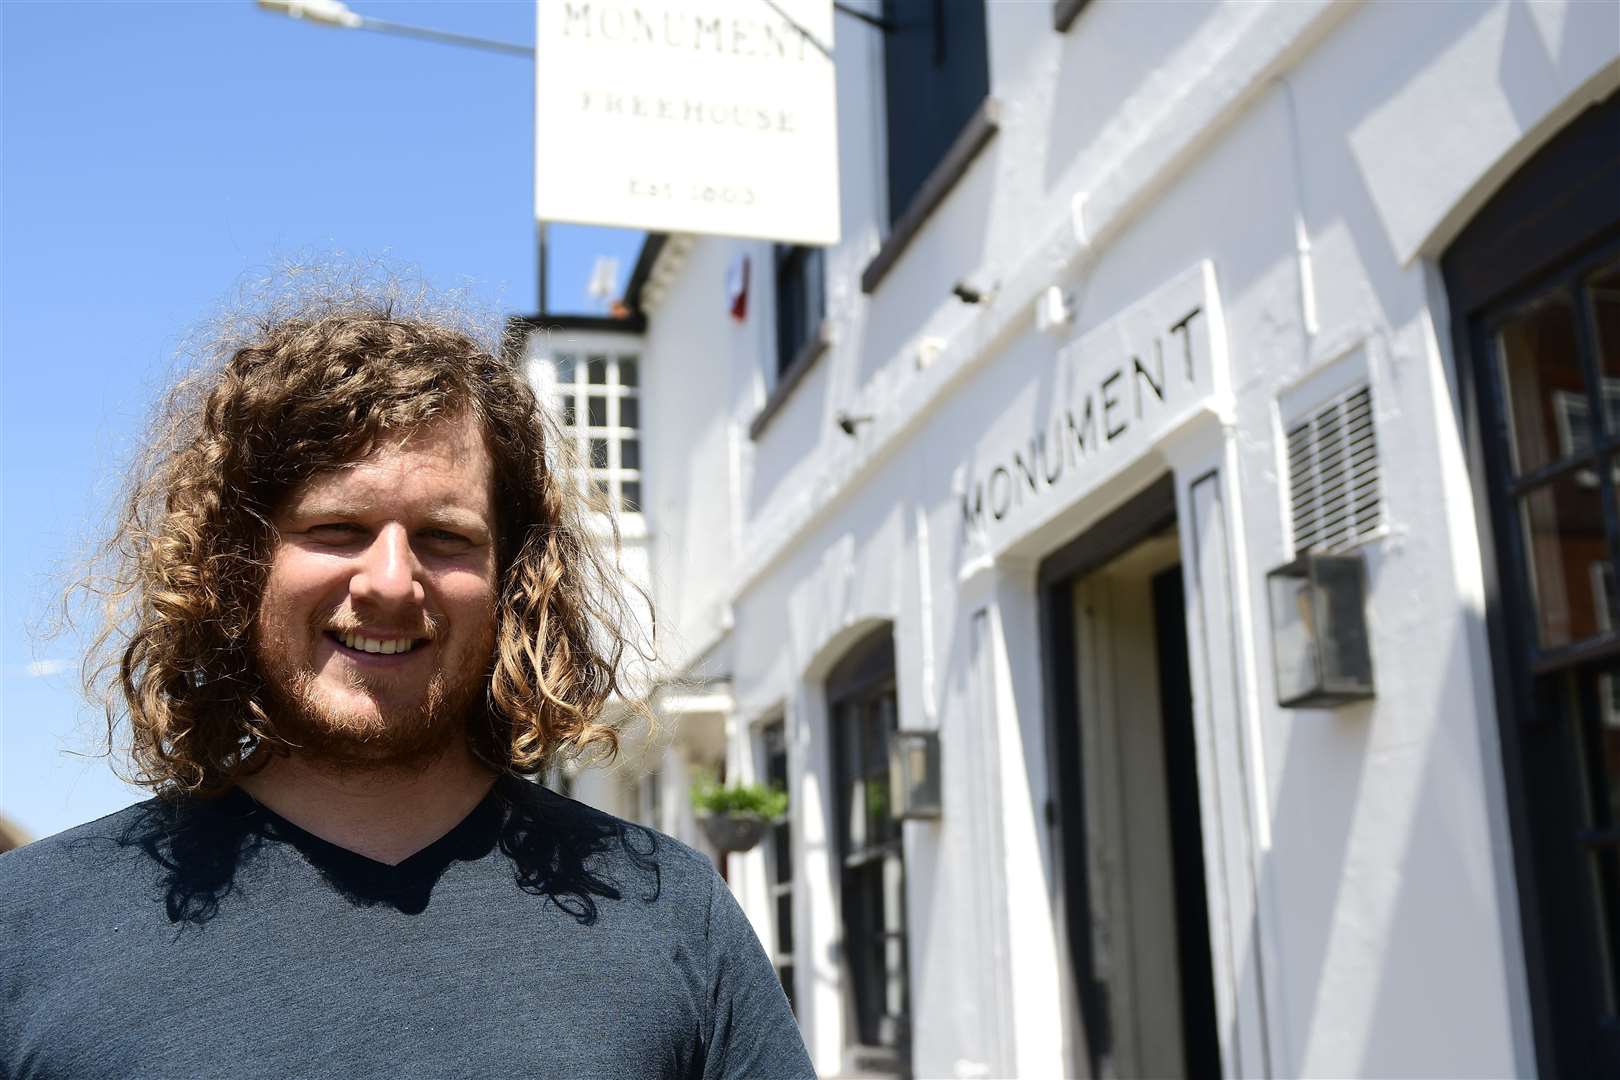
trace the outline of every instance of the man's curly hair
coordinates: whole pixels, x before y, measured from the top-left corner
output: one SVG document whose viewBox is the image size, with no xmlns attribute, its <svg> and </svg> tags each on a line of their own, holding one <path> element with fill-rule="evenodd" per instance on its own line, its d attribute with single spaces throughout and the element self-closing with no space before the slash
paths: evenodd
<svg viewBox="0 0 1620 1080">
<path fill-rule="evenodd" d="M 588 523 L 599 502 L 580 481 L 576 459 L 519 369 L 515 342 L 495 348 L 453 310 L 426 314 L 397 287 L 350 286 L 295 298 L 254 316 L 239 317 L 204 353 L 204 364 L 168 397 L 97 566 L 79 585 L 99 601 L 100 630 L 85 661 L 86 688 L 106 706 L 109 744 L 118 747 L 126 724 L 133 780 L 165 795 L 216 793 L 291 745 L 279 732 L 253 652 L 253 627 L 276 535 L 270 521 L 280 503 L 306 481 L 438 419 L 470 414 L 476 419 L 494 463 L 498 597 L 492 666 L 481 708 L 468 720 L 469 747 L 496 771 L 537 774 L 560 755 L 614 756 L 619 746 L 619 726 L 602 718 L 610 697 L 631 703 L 630 714 L 648 715 L 627 687 L 627 660 L 647 657 L 633 596 L 646 594 L 625 581 L 610 550 Z"/>
</svg>

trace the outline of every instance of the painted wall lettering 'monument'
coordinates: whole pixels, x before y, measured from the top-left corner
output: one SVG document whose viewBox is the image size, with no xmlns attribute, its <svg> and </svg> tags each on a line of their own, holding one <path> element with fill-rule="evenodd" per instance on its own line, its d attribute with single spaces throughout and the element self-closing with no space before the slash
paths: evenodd
<svg viewBox="0 0 1620 1080">
<path fill-rule="evenodd" d="M 1109 479 L 1202 411 L 1223 412 L 1227 383 L 1219 306 L 1212 265 L 1204 261 L 1059 350 L 1046 399 L 1037 403 L 1038 424 L 1021 439 L 997 441 L 997 429 L 965 468 L 966 482 L 960 494 L 963 527 L 995 548 L 999 540 L 1019 536 L 1052 513 Z"/>
</svg>

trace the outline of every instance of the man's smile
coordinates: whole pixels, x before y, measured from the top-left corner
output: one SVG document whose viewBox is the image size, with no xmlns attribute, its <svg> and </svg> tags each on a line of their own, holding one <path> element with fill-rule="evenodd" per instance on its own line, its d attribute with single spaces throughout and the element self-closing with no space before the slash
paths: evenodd
<svg viewBox="0 0 1620 1080">
<path fill-rule="evenodd" d="M 430 640 L 425 638 L 391 637 L 376 637 L 343 631 L 328 631 L 326 636 L 338 644 L 344 653 L 375 658 L 400 655 L 420 649 L 431 644 Z"/>
</svg>

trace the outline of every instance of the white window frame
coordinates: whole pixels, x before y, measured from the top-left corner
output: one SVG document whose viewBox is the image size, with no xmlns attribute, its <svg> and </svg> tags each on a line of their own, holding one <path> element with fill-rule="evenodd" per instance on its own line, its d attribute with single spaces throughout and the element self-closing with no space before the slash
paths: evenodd
<svg viewBox="0 0 1620 1080">
<path fill-rule="evenodd" d="M 626 340 L 568 340 L 544 351 L 531 370 L 531 380 L 554 413 L 564 434 L 571 438 L 587 482 L 607 496 L 610 508 L 622 518 L 638 519 L 643 515 L 646 498 L 642 464 L 644 418 L 640 410 L 645 370 L 640 345 Z M 602 401 L 601 424 L 592 424 L 590 408 L 592 398 Z M 634 423 L 624 423 L 624 402 L 635 403 Z M 603 381 L 591 382 L 591 366 L 600 361 Z M 626 361 L 633 366 L 633 382 L 627 386 L 624 380 Z"/>
</svg>

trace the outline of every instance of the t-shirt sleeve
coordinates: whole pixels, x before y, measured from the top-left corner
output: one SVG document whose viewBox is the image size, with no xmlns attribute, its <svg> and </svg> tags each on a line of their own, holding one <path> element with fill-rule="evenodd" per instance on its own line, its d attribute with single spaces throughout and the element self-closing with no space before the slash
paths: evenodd
<svg viewBox="0 0 1620 1080">
<path fill-rule="evenodd" d="M 708 926 L 708 998 L 709 1010 L 703 1080 L 738 1080 L 757 1078 L 769 1080 L 814 1079 L 815 1074 L 799 1028 L 773 968 L 753 928 L 718 874 L 712 873 Z"/>
</svg>

